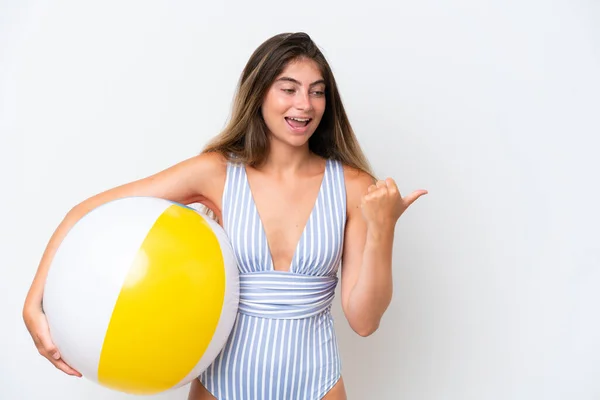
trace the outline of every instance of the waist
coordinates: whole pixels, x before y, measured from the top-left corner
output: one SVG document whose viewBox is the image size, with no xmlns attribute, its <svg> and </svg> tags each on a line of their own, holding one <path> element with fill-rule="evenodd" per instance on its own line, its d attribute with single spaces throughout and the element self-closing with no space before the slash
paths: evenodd
<svg viewBox="0 0 600 400">
<path fill-rule="evenodd" d="M 274 319 L 301 319 L 310 317 L 329 310 L 333 300 L 338 279 L 336 276 L 314 276 L 278 271 L 269 271 L 244 274 L 240 274 L 239 279 L 240 284 L 239 313 L 258 317 Z"/>
</svg>

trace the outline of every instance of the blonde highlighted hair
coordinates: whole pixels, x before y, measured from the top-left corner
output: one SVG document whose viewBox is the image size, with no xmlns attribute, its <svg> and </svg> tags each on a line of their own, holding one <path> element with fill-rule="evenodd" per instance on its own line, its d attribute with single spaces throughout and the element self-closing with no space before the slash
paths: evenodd
<svg viewBox="0 0 600 400">
<path fill-rule="evenodd" d="M 255 50 L 248 61 L 241 75 L 233 104 L 231 117 L 223 131 L 207 144 L 203 152 L 218 152 L 228 159 L 235 157 L 236 161 L 252 166 L 260 165 L 268 155 L 269 149 L 268 131 L 260 110 L 266 94 L 275 80 L 283 71 L 289 63 L 302 58 L 314 60 L 319 67 L 325 82 L 326 107 L 321 122 L 309 140 L 309 149 L 314 153 L 324 158 L 339 160 L 344 164 L 373 176 L 371 168 L 356 138 L 346 113 L 330 66 L 322 53 L 308 34 L 300 32 L 279 34 L 268 39 Z"/>
</svg>

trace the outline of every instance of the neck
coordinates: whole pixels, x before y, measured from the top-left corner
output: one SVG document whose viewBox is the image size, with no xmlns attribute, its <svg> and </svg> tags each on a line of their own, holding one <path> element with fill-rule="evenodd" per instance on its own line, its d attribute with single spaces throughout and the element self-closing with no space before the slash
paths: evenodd
<svg viewBox="0 0 600 400">
<path fill-rule="evenodd" d="M 265 160 L 260 167 L 260 169 L 276 172 L 296 172 L 309 166 L 314 159 L 314 155 L 309 151 L 308 142 L 305 146 L 299 147 L 293 147 L 273 139 L 270 144 L 270 150 Z"/>
</svg>

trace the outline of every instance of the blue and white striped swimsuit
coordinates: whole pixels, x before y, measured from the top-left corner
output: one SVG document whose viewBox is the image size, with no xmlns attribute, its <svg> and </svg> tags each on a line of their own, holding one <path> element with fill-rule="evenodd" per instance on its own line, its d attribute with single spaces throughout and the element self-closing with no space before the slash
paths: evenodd
<svg viewBox="0 0 600 400">
<path fill-rule="evenodd" d="M 240 301 L 238 315 L 230 337 L 223 349 L 212 364 L 198 377 L 207 390 L 220 400 L 320 400 L 336 383 L 341 375 L 341 363 L 330 309 L 338 279 L 337 273 L 341 258 L 346 216 L 346 196 L 342 163 L 328 159 L 317 199 L 294 253 L 289 272 L 275 271 L 263 226 L 253 199 L 244 165 L 230 162 L 227 167 L 227 176 L 223 196 L 222 215 L 224 228 L 228 235 L 237 260 L 240 276 Z"/>
</svg>

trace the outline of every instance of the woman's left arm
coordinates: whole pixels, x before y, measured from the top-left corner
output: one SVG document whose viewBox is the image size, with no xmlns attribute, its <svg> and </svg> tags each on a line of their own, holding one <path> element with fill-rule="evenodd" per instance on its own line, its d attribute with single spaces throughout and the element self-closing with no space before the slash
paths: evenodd
<svg viewBox="0 0 600 400">
<path fill-rule="evenodd" d="M 402 197 L 393 179 L 389 178 L 375 183 L 367 174 L 347 171 L 346 176 L 347 206 L 348 211 L 345 232 L 341 279 L 341 294 L 343 311 L 352 329 L 361 336 L 368 336 L 378 329 L 381 318 L 391 302 L 393 289 L 392 278 L 392 252 L 396 222 L 405 210 L 418 198 L 428 192 L 424 190 L 419 190 L 406 197 Z"/>
</svg>

